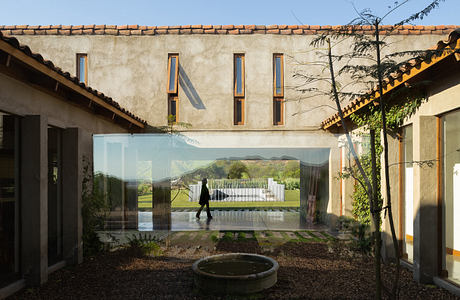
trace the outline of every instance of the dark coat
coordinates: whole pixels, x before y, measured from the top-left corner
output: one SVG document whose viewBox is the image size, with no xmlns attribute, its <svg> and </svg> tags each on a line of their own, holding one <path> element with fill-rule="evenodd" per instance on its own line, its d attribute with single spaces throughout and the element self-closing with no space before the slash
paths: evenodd
<svg viewBox="0 0 460 300">
<path fill-rule="evenodd" d="M 202 205 L 209 204 L 210 197 L 209 192 L 209 191 L 206 185 L 202 185 L 202 187 L 200 197 L 199 204 Z"/>
</svg>

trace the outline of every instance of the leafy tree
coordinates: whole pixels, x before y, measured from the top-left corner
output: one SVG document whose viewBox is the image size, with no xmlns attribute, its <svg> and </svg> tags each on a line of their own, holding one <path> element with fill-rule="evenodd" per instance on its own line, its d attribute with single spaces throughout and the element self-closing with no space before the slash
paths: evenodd
<svg viewBox="0 0 460 300">
<path fill-rule="evenodd" d="M 381 36 L 381 26 L 385 18 L 407 2 L 407 1 L 396 2 L 383 17 L 373 14 L 371 10 L 367 9 L 360 12 L 355 9 L 358 16 L 352 22 L 338 29 L 332 30 L 320 35 L 312 42 L 313 46 L 326 48 L 324 52 L 320 54 L 324 60 L 313 64 L 324 66 L 329 72 L 329 76 L 297 74 L 293 76 L 302 78 L 305 82 L 298 90 L 304 93 L 323 94 L 334 100 L 343 131 L 346 136 L 349 150 L 353 158 L 354 166 L 348 170 L 347 175 L 355 178 L 359 184 L 363 198 L 367 200 L 368 206 L 364 205 L 360 210 L 368 208 L 373 228 L 376 276 L 376 298 L 381 299 L 382 287 L 391 298 L 397 298 L 400 268 L 399 261 L 399 250 L 394 227 L 391 204 L 391 197 L 388 164 L 388 143 L 387 138 L 390 124 L 399 126 L 403 119 L 416 110 L 420 97 L 411 97 L 410 102 L 415 104 L 404 110 L 393 109 L 391 105 L 392 97 L 401 97 L 400 92 L 404 92 L 408 87 L 400 89 L 399 93 L 394 94 L 390 97 L 383 93 L 385 84 L 384 80 L 406 63 L 404 57 L 418 55 L 431 55 L 420 51 L 405 51 L 383 55 L 381 50 L 389 45 L 385 41 L 387 35 Z M 357 98 L 374 96 L 375 91 L 380 95 L 374 97 L 378 99 L 377 108 L 370 108 L 371 117 L 355 117 L 355 120 L 364 121 L 360 125 L 366 125 L 370 138 L 370 153 L 365 157 L 360 159 L 355 150 L 350 134 L 348 125 L 344 118 L 341 105 L 342 101 Z M 381 271 L 380 260 L 381 236 L 380 231 L 381 213 L 384 208 L 388 214 L 394 248 L 397 269 L 391 290 L 383 287 L 380 275 Z M 383 147 L 386 205 L 384 206 L 379 195 L 379 167 L 377 163 L 380 142 L 375 133 L 381 130 L 383 134 Z M 422 10 L 394 25 L 387 34 L 403 25 L 424 17 L 437 7 L 442 0 L 435 0 Z M 363 93 L 358 91 L 349 84 L 342 84 L 339 80 L 344 77 L 353 83 L 367 86 L 371 93 Z M 345 40 L 352 40 L 351 51 L 347 53 L 339 53 L 335 46 L 343 46 Z M 367 26 L 373 30 L 373 34 L 367 35 L 360 32 L 361 26 Z M 328 90 L 322 90 L 319 86 L 325 82 L 328 86 Z M 341 62 L 342 66 L 336 69 Z M 316 86 L 310 87 L 311 83 Z"/>
<path fill-rule="evenodd" d="M 245 164 L 240 161 L 236 161 L 231 165 L 229 170 L 228 177 L 230 179 L 242 179 L 245 173 L 247 177 L 249 174 L 248 169 Z"/>
</svg>

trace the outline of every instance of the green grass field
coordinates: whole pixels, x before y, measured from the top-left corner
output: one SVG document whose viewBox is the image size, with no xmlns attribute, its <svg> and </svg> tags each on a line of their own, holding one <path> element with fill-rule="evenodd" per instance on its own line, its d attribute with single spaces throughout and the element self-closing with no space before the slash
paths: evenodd
<svg viewBox="0 0 460 300">
<path fill-rule="evenodd" d="M 242 207 L 299 207 L 300 203 L 300 190 L 285 190 L 285 201 L 283 202 L 278 201 L 262 202 L 227 202 L 211 201 L 210 206 L 215 208 Z M 181 192 L 177 195 L 178 191 L 173 189 L 171 199 L 174 199 L 171 205 L 174 208 L 198 208 L 199 204 L 196 202 L 188 202 L 188 194 L 185 192 Z M 152 208 L 151 204 L 152 194 L 147 194 L 138 197 L 138 202 L 139 208 Z"/>
</svg>

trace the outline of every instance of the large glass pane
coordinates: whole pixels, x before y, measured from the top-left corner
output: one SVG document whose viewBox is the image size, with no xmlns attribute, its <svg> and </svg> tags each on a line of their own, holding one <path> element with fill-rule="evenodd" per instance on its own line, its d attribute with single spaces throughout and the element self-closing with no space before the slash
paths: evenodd
<svg viewBox="0 0 460 300">
<path fill-rule="evenodd" d="M 168 89 L 170 92 L 174 92 L 176 89 L 176 67 L 177 59 L 175 56 L 171 56 L 170 59 L 170 68 L 169 81 L 169 85 Z"/>
<path fill-rule="evenodd" d="M 243 79 L 242 68 L 243 68 L 242 64 L 243 64 L 241 56 L 236 56 L 236 92 L 238 95 L 242 95 L 243 91 Z"/>
<path fill-rule="evenodd" d="M 0 112 L 0 287 L 4 286 L 19 278 L 19 214 L 18 191 L 18 137 L 18 126 L 17 118 Z"/>
<path fill-rule="evenodd" d="M 86 56 L 81 55 L 80 57 L 79 55 L 79 72 L 78 76 L 80 83 L 85 83 L 86 77 Z"/>
<path fill-rule="evenodd" d="M 403 128 L 403 174 L 404 204 L 404 224 L 403 251 L 404 255 L 409 262 L 413 262 L 413 213 L 414 215 L 413 206 L 413 137 L 413 129 L 412 124 Z"/>
<path fill-rule="evenodd" d="M 48 264 L 52 265 L 62 260 L 62 215 L 61 170 L 61 137 L 62 129 L 50 127 L 48 130 Z"/>
<path fill-rule="evenodd" d="M 190 133 L 171 134 L 98 135 L 94 136 L 94 168 L 96 184 L 109 207 L 105 224 L 101 230 L 109 230 L 113 233 L 122 229 L 136 229 L 144 231 L 181 230 L 226 230 L 238 228 L 242 230 L 285 229 L 296 229 L 305 228 L 307 214 L 316 222 L 325 222 L 328 217 L 327 208 L 329 204 L 328 187 L 329 148 L 313 148 L 290 141 L 288 137 L 270 137 L 255 134 L 247 138 L 236 135 Z M 211 200 L 210 204 L 215 222 L 206 223 L 206 219 L 196 219 L 195 214 L 199 206 L 198 197 L 201 192 L 201 181 L 206 177 Z M 276 141 L 280 147 L 261 147 L 262 141 Z M 135 197 L 130 196 L 128 186 L 137 191 Z M 303 140 L 315 139 L 302 135 Z"/>
<path fill-rule="evenodd" d="M 442 118 L 443 132 L 443 158 L 444 204 L 444 240 L 446 253 L 445 260 L 445 268 L 448 273 L 448 278 L 460 284 L 460 110 L 447 114 Z"/>
<path fill-rule="evenodd" d="M 282 91 L 281 71 L 281 58 L 280 56 L 276 56 L 275 59 L 275 75 L 276 81 L 275 79 L 276 87 L 276 95 L 281 95 Z"/>
</svg>

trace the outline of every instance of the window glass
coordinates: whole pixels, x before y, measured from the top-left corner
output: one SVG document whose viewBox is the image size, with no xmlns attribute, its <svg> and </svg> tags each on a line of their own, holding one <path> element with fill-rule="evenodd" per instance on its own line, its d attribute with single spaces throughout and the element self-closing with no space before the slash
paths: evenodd
<svg viewBox="0 0 460 300">
<path fill-rule="evenodd" d="M 275 100 L 275 123 L 277 124 L 281 124 L 282 120 L 281 116 L 281 112 L 282 108 L 281 109 L 282 102 L 278 100 Z"/>
<path fill-rule="evenodd" d="M 80 55 L 78 59 L 79 67 L 79 72 L 78 76 L 80 83 L 85 83 L 86 81 L 86 56 Z"/>
<path fill-rule="evenodd" d="M 280 56 L 276 56 L 275 59 L 275 79 L 276 77 L 275 84 L 276 86 L 275 91 L 277 95 L 278 95 L 282 94 L 282 90 L 281 73 L 281 58 Z"/>
<path fill-rule="evenodd" d="M 413 128 L 411 124 L 403 128 L 403 163 L 403 183 L 404 197 L 403 195 L 404 203 L 404 220 L 405 218 L 404 229 L 403 254 L 408 261 L 412 263 L 413 261 L 413 216 L 414 212 L 413 207 L 413 159 Z"/>
<path fill-rule="evenodd" d="M 175 56 L 171 56 L 170 59 L 170 67 L 169 82 L 169 86 L 168 90 L 173 93 L 176 89 L 176 69 L 177 59 Z"/>
<path fill-rule="evenodd" d="M 444 209 L 444 230 L 445 256 L 444 260 L 445 266 L 443 269 L 447 270 L 448 278 L 456 283 L 460 283 L 460 272 L 458 268 L 460 265 L 460 111 L 456 111 L 447 114 L 442 117 L 442 124 L 443 130 L 442 145 L 443 153 L 442 157 L 443 165 L 443 183 L 444 189 L 443 193 Z"/>
<path fill-rule="evenodd" d="M 18 176 L 18 118 L 0 112 L 0 288 L 18 279 L 19 279 L 19 229 Z"/>
<path fill-rule="evenodd" d="M 238 99 L 237 101 L 236 99 L 236 122 L 238 123 L 242 123 L 242 101 Z"/>
<path fill-rule="evenodd" d="M 61 148 L 62 130 L 58 128 L 50 127 L 48 129 L 48 263 L 50 266 L 62 260 L 62 199 L 61 176 Z"/>
<path fill-rule="evenodd" d="M 237 94 L 241 94 L 243 93 L 242 86 L 242 58 L 241 56 L 237 56 L 236 59 L 236 92 Z"/>
</svg>

